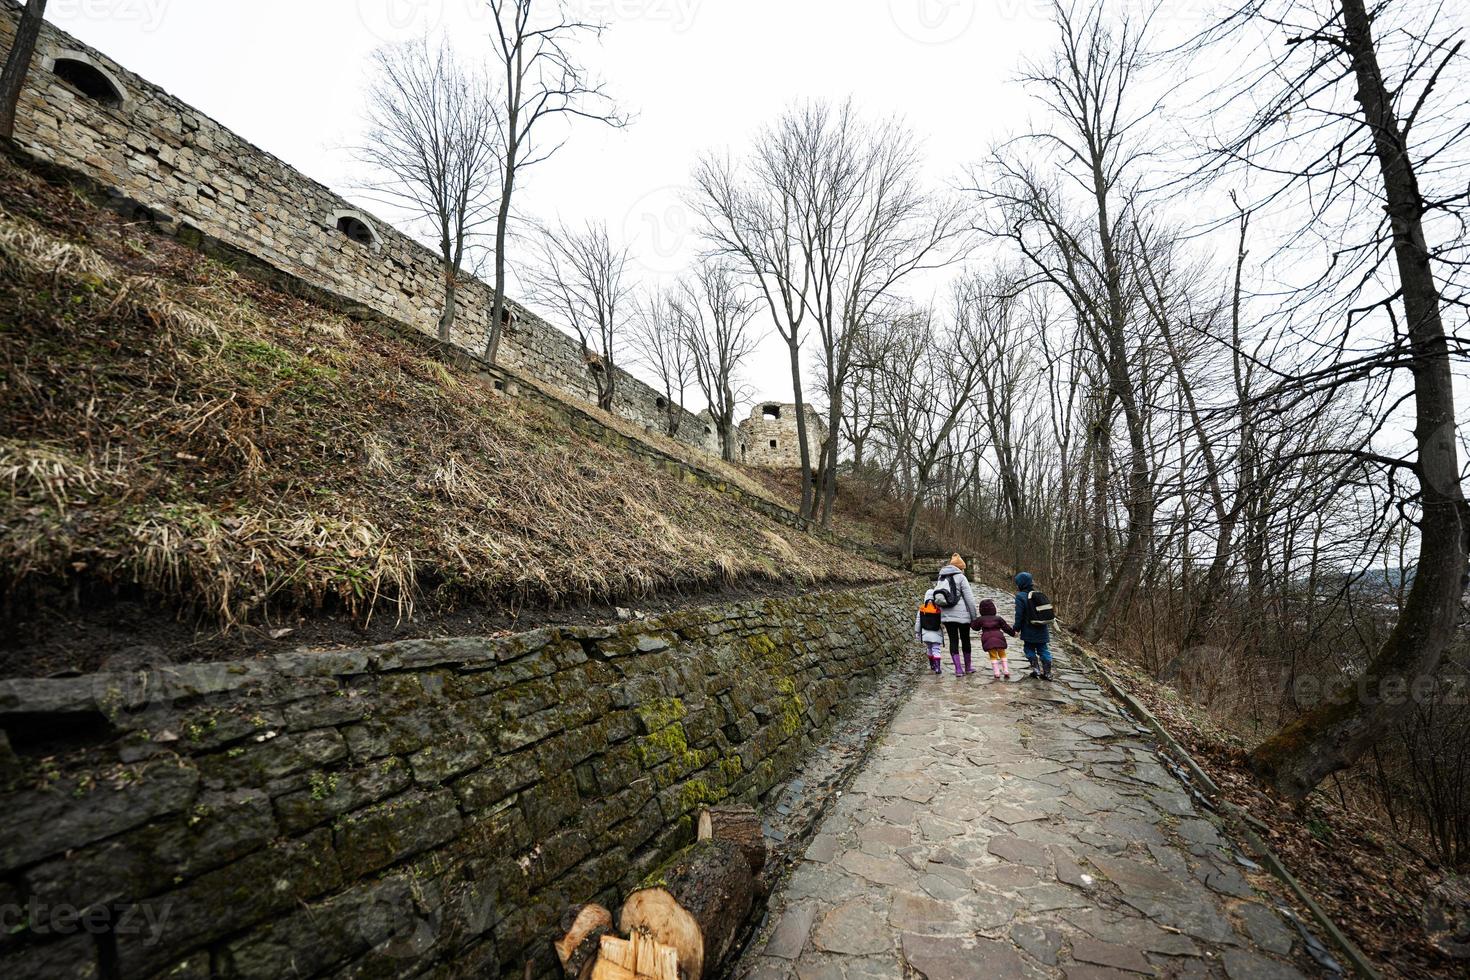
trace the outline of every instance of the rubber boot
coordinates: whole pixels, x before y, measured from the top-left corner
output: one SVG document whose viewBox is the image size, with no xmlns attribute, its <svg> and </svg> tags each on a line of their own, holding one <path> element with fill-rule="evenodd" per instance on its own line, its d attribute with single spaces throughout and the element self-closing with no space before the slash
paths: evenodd
<svg viewBox="0 0 1470 980">
<path fill-rule="evenodd" d="M 992 666 L 993 674 L 996 679 L 1001 679 L 1001 660 L 992 660 Z"/>
<path fill-rule="evenodd" d="M 966 675 L 974 673 L 971 661 L 971 652 L 967 650 L 963 653 L 964 667 L 964 671 Z"/>
<path fill-rule="evenodd" d="M 961 661 L 960 653 L 956 652 L 951 654 L 952 659 L 955 671 L 955 676 L 958 677 L 963 676 L 964 672 Z"/>
</svg>

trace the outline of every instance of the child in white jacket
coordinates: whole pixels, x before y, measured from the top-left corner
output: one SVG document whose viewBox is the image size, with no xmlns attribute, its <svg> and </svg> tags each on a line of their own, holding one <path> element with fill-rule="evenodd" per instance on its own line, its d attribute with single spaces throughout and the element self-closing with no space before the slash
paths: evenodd
<svg viewBox="0 0 1470 980">
<path fill-rule="evenodd" d="M 934 600 L 934 589 L 929 589 L 916 614 L 915 623 L 915 638 L 925 646 L 931 671 L 936 674 L 942 674 L 942 653 L 944 637 L 941 611 Z"/>
</svg>

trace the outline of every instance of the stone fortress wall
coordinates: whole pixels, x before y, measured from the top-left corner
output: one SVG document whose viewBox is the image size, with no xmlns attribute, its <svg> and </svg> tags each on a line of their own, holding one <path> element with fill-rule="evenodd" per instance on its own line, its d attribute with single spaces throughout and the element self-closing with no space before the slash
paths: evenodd
<svg viewBox="0 0 1470 980">
<path fill-rule="evenodd" d="M 627 892 L 693 836 L 692 817 L 700 806 L 723 799 L 759 802 L 794 772 L 826 725 L 897 664 L 911 633 L 911 587 L 905 583 L 691 609 L 615 627 L 547 628 L 511 636 L 404 641 L 365 649 L 289 652 L 254 660 L 0 682 L 0 769 L 7 808 L 0 843 L 0 907 L 9 917 L 0 936 L 0 975 L 12 980 L 68 978 L 384 976 L 547 978 L 559 975 L 549 944 L 565 905 L 595 899 L 615 909 Z"/>
<path fill-rule="evenodd" d="M 117 192 L 137 214 L 179 234 L 194 228 L 299 279 L 435 335 L 442 302 L 441 264 L 435 253 L 136 74 L 48 23 L 43 29 L 17 114 L 16 141 L 34 156 L 84 174 Z M 512 301 L 513 321 L 501 346 L 500 362 L 585 401 L 596 402 L 596 386 L 577 341 Z M 471 277 L 458 292 L 461 305 L 452 341 L 475 354 L 483 350 L 494 287 Z M 663 433 L 667 418 L 663 395 L 621 370 L 614 405 L 615 413 Z M 680 410 L 679 440 L 713 452 L 719 451 L 708 420 Z M 17 0 L 0 0 L 0 50 L 9 51 L 21 8 Z"/>
<path fill-rule="evenodd" d="M 738 424 L 738 461 L 751 465 L 775 468 L 800 468 L 800 460 L 796 408 L 793 403 L 764 402 L 754 406 L 748 418 Z M 814 458 L 827 433 L 827 427 L 816 411 L 809 404 L 806 409 L 809 444 Z"/>
</svg>

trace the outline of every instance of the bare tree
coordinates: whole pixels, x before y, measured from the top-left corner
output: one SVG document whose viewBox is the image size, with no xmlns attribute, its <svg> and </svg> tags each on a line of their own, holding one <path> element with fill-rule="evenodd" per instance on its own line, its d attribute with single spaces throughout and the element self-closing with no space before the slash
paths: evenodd
<svg viewBox="0 0 1470 980">
<path fill-rule="evenodd" d="M 19 99 L 33 56 L 35 47 L 43 22 L 47 0 L 28 0 L 22 13 L 13 42 L 0 75 L 0 138 L 8 140 L 13 138 L 16 111 Z"/>
<path fill-rule="evenodd" d="M 592 79 L 577 59 L 574 49 L 580 40 L 599 37 L 607 25 L 575 19 L 565 2 L 559 2 L 554 18 L 533 18 L 532 9 L 545 10 L 547 3 L 533 4 L 533 0 L 485 0 L 494 18 L 493 47 L 502 73 L 500 118 L 501 182 L 496 219 L 494 253 L 494 291 L 484 357 L 495 364 L 502 335 L 505 301 L 507 230 L 515 185 L 521 171 L 551 157 L 565 140 L 544 142 L 544 122 L 551 118 L 590 120 L 617 128 L 628 124 L 599 80 Z"/>
<path fill-rule="evenodd" d="M 1017 294 L 1015 284 L 1020 276 L 996 276 L 988 280 L 976 274 L 955 284 L 957 313 L 967 325 L 966 333 L 977 347 L 978 388 L 984 399 L 983 423 L 994 460 L 1005 513 L 1011 556 L 1019 568 L 1021 562 L 1020 543 L 1027 506 L 1022 479 L 1022 456 L 1027 418 L 1021 400 L 1023 390 L 1035 383 L 1029 375 L 1033 368 L 1026 355 L 1027 339 L 1022 318 L 1022 297 Z"/>
<path fill-rule="evenodd" d="M 1127 524 L 1119 559 L 1077 625 L 1078 634 L 1095 641 L 1129 601 L 1142 575 L 1153 535 L 1156 509 L 1145 402 L 1136 381 L 1137 325 L 1126 257 L 1126 232 L 1137 205 L 1132 170 L 1144 148 L 1138 133 L 1154 106 L 1134 106 L 1133 81 L 1144 59 L 1143 30 L 1124 19 L 1114 27 L 1104 17 L 1101 0 L 1094 0 L 1085 7 L 1057 1 L 1052 8 L 1058 43 L 1049 60 L 1034 65 L 1023 75 L 1059 123 L 1051 130 L 1032 134 L 1019 144 L 1045 147 L 1059 175 L 1054 180 L 1004 149 L 996 157 L 997 183 L 978 188 L 1001 212 L 999 232 L 1009 238 L 1032 265 L 1036 281 L 1060 291 L 1074 310 L 1108 388 L 1094 407 L 1095 527 L 1101 533 L 1110 424 L 1115 409 L 1121 411 L 1129 447 L 1126 497 Z M 1069 184 L 1083 189 L 1086 210 L 1074 208 L 1062 189 Z M 1096 534 L 1093 545 L 1099 551 L 1103 543 Z"/>
<path fill-rule="evenodd" d="M 705 262 L 700 264 L 691 277 L 682 280 L 672 301 L 680 341 L 691 356 L 697 383 L 706 400 L 720 446 L 722 458 L 730 462 L 736 459 L 736 409 L 746 393 L 740 385 L 739 372 L 742 364 L 755 349 L 760 338 L 750 327 L 755 311 L 755 300 L 728 266 L 718 262 Z"/>
<path fill-rule="evenodd" d="M 837 106 L 813 100 L 790 108 L 760 133 L 744 173 L 728 161 L 705 159 L 696 173 L 697 200 L 716 251 L 740 257 L 761 288 L 790 354 L 803 473 L 802 512 L 829 524 L 834 496 L 844 394 L 857 330 L 872 319 L 900 281 L 919 269 L 935 267 L 954 258 L 946 248 L 966 233 L 957 207 L 926 192 L 920 184 L 917 142 L 896 120 L 870 126 L 859 118 L 850 100 Z M 821 346 L 816 355 L 822 371 L 828 437 L 820 448 L 820 501 L 811 485 L 811 449 L 807 435 L 801 369 L 802 327 L 809 317 Z"/>
<path fill-rule="evenodd" d="M 677 294 L 660 289 L 634 302 L 634 312 L 628 330 L 629 345 L 635 357 L 655 378 L 662 392 L 662 407 L 665 417 L 665 434 L 672 438 L 678 435 L 683 415 L 687 389 L 695 379 L 695 358 L 691 347 L 684 341 L 681 328 L 682 313 Z"/>
<path fill-rule="evenodd" d="M 624 340 L 626 323 L 631 313 L 630 285 L 624 278 L 629 253 L 612 245 L 605 223 L 588 221 L 580 231 L 562 224 L 541 230 L 539 262 L 526 273 L 531 297 L 566 320 L 579 340 L 587 368 L 595 386 L 598 407 L 611 411 L 616 388 L 617 360 Z"/>
<path fill-rule="evenodd" d="M 482 75 L 460 64 L 444 39 L 433 45 L 426 39 L 377 50 L 372 57 L 375 77 L 368 94 L 368 129 L 356 155 L 376 173 L 369 191 L 433 230 L 441 258 L 444 289 L 443 307 L 438 324 L 438 338 L 448 343 L 457 317 L 456 293 L 468 245 L 494 213 L 492 192 L 499 182 L 498 117 L 489 87 Z"/>
<path fill-rule="evenodd" d="M 981 366 L 986 357 L 974 330 L 977 317 L 985 315 L 968 289 L 955 284 L 950 315 L 941 321 L 930 309 L 894 319 L 888 333 L 889 340 L 875 398 L 881 403 L 880 417 L 911 474 L 900 547 L 903 562 L 912 562 L 917 525 L 922 508 L 931 501 L 931 494 L 953 478 L 956 460 L 969 457 L 974 449 L 972 441 L 962 448 L 953 439 L 965 417 L 975 418 L 973 398 L 981 383 Z M 954 498 L 953 486 L 947 496 Z"/>
<path fill-rule="evenodd" d="M 1466 582 L 1470 519 L 1461 481 L 1451 359 L 1465 342 L 1445 331 L 1444 311 L 1464 301 L 1452 278 L 1464 267 L 1466 205 L 1462 171 L 1443 166 L 1464 150 L 1467 121 L 1439 96 L 1455 93 L 1440 84 L 1460 62 L 1464 38 L 1439 24 L 1439 7 L 1385 2 L 1368 9 L 1363 0 L 1250 0 L 1217 33 L 1229 41 L 1241 25 L 1279 30 L 1287 46 L 1262 72 L 1256 65 L 1239 96 L 1256 108 L 1245 128 L 1218 148 L 1220 159 L 1232 165 L 1239 161 L 1276 182 L 1273 198 L 1299 187 L 1309 193 L 1311 226 L 1324 239 L 1333 234 L 1330 273 L 1313 293 L 1327 298 L 1320 318 L 1328 335 L 1313 344 L 1332 358 L 1327 364 L 1304 364 L 1279 384 L 1298 402 L 1358 386 L 1360 430 L 1349 445 L 1322 448 L 1346 464 L 1338 479 L 1372 471 L 1392 489 L 1400 475 L 1412 478 L 1416 489 L 1395 502 L 1415 514 L 1419 533 L 1418 565 L 1396 623 L 1347 693 L 1304 713 L 1254 750 L 1251 764 L 1289 796 L 1302 797 L 1328 775 L 1355 762 L 1410 712 L 1414 699 L 1403 694 L 1432 679 L 1457 627 Z M 1412 450 L 1402 455 L 1379 451 L 1365 442 L 1389 425 L 1399 404 L 1413 407 Z M 1407 392 L 1395 389 L 1396 378 L 1407 381 Z"/>
<path fill-rule="evenodd" d="M 918 142 L 904 126 L 892 119 L 871 126 L 858 118 L 850 100 L 834 107 L 818 101 L 788 111 L 778 124 L 789 143 L 799 148 L 800 221 L 797 226 L 799 244 L 814 285 L 806 296 L 820 345 L 817 355 L 823 370 L 828 436 L 822 448 L 819 520 L 824 527 L 830 524 L 835 496 L 843 404 L 855 341 L 903 279 L 919 270 L 934 268 L 954 260 L 956 253 L 952 248 L 968 230 L 956 205 L 926 191 L 920 184 Z"/>
<path fill-rule="evenodd" d="M 814 288 L 810 266 L 804 259 L 799 237 L 803 211 L 801 182 L 802 150 L 789 134 L 770 126 L 761 132 L 746 169 L 729 159 L 709 156 L 699 162 L 694 175 L 694 204 L 703 218 L 705 233 L 714 254 L 736 259 L 753 281 L 787 349 L 795 409 L 801 477 L 800 517 L 804 520 L 812 518 L 814 494 L 811 452 L 801 358 L 810 289 Z"/>
</svg>

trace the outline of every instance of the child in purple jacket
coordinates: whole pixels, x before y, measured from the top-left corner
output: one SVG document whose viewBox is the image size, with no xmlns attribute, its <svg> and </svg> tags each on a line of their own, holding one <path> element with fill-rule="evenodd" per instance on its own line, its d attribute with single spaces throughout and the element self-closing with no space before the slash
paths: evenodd
<svg viewBox="0 0 1470 980">
<path fill-rule="evenodd" d="M 1007 635 L 1014 636 L 1018 633 L 1005 619 L 997 615 L 995 603 L 988 598 L 979 603 L 979 615 L 973 625 L 981 633 L 981 647 L 989 656 L 993 673 L 996 679 L 1009 679 L 1010 675 L 1007 653 Z"/>
</svg>

